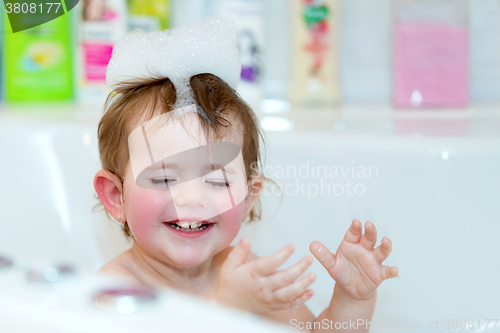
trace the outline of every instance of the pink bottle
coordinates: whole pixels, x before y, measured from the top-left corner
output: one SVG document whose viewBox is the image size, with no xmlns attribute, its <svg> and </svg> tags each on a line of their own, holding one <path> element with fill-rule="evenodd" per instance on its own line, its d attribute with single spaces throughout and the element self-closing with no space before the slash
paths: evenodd
<svg viewBox="0 0 500 333">
<path fill-rule="evenodd" d="M 397 107 L 404 108 L 427 108 L 466 107 L 469 100 L 469 41 L 467 0 L 394 0 L 395 13 L 394 30 L 394 102 Z"/>
</svg>

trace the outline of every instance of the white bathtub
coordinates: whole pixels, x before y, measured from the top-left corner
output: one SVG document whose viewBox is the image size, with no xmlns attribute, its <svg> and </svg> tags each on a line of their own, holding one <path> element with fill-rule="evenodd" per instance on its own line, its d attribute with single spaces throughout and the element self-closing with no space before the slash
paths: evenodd
<svg viewBox="0 0 500 333">
<path fill-rule="evenodd" d="M 386 281 L 379 287 L 377 307 L 372 323 L 372 332 L 384 332 L 390 328 L 407 332 L 436 331 L 493 332 L 494 320 L 486 330 L 487 319 L 500 319 L 500 290 L 498 286 L 500 241 L 500 115 L 495 108 L 480 108 L 464 111 L 397 113 L 383 107 L 378 109 L 346 108 L 341 118 L 327 131 L 268 132 L 267 174 L 280 184 L 286 193 L 279 209 L 279 197 L 263 192 L 264 220 L 245 226 L 240 234 L 250 238 L 253 251 L 259 255 L 269 254 L 292 242 L 297 250 L 286 265 L 290 265 L 308 253 L 308 245 L 314 240 L 320 240 L 334 252 L 353 218 L 376 223 L 380 239 L 385 235 L 391 238 L 394 250 L 385 264 L 398 266 L 401 278 Z M 27 267 L 42 260 L 62 260 L 71 262 L 90 273 L 129 246 L 115 225 L 105 220 L 105 215 L 89 212 L 94 204 L 92 179 L 99 167 L 96 143 L 96 123 L 44 122 L 4 116 L 0 120 L 0 183 L 2 187 L 0 194 L 0 253 L 14 258 L 20 267 Z M 319 278 L 313 285 L 315 295 L 308 305 L 317 315 L 329 304 L 334 282 L 316 261 L 311 268 Z M 359 174 L 343 176 L 341 171 L 354 166 L 357 171 L 366 169 L 366 179 Z M 316 175 L 324 166 L 329 170 L 328 177 Z M 472 328 L 460 330 L 470 319 L 474 324 Z M 336 167 L 340 173 L 337 179 L 330 172 Z M 300 113 L 295 121 L 295 127 L 302 123 Z M 295 178 L 293 169 L 302 175 Z M 347 181 L 351 183 L 349 196 Z"/>
<path fill-rule="evenodd" d="M 0 257 L 11 259 L 14 264 L 3 269 L 0 259 L 0 331 L 8 333 L 44 332 L 79 333 L 95 332 L 156 333 L 168 331 L 177 332 L 258 332 L 269 333 L 290 331 L 284 326 L 261 320 L 254 315 L 220 307 L 168 289 L 159 291 L 155 303 L 142 305 L 126 298 L 105 297 L 105 305 L 116 310 L 110 311 L 97 307 L 93 296 L 101 290 L 128 287 L 129 283 L 114 277 L 95 276 L 95 271 L 106 262 L 128 248 L 132 244 L 125 240 L 121 228 L 107 219 L 104 213 L 92 214 L 91 209 L 98 202 L 94 199 L 93 178 L 100 167 L 96 142 L 96 126 L 64 121 L 64 116 L 57 121 L 29 120 L 23 117 L 0 114 L 0 152 L 2 156 L 0 166 Z M 59 264 L 71 264 L 76 270 L 76 274 L 55 275 L 45 269 Z M 36 278 L 49 280 L 57 278 L 57 282 L 35 281 L 27 276 L 34 268 L 36 273 L 44 270 L 44 275 L 37 273 Z M 125 300 L 120 307 L 117 300 Z"/>
</svg>

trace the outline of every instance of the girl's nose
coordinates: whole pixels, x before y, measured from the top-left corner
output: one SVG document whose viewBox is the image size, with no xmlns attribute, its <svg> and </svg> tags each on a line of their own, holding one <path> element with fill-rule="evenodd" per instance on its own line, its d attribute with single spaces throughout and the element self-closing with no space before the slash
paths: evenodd
<svg viewBox="0 0 500 333">
<path fill-rule="evenodd" d="M 199 206 L 206 207 L 208 204 L 208 199 L 206 195 L 204 186 L 201 178 L 197 178 L 192 180 L 175 185 L 171 190 L 172 197 L 175 205 L 180 206 L 188 205 L 189 206 Z"/>
</svg>

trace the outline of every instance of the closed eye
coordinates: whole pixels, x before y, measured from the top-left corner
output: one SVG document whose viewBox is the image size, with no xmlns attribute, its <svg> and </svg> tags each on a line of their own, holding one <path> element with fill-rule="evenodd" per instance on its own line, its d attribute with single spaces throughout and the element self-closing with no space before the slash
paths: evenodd
<svg viewBox="0 0 500 333">
<path fill-rule="evenodd" d="M 220 188 L 229 187 L 231 185 L 227 182 L 223 181 L 206 181 L 206 183 L 211 184 L 209 185 L 213 187 Z"/>
<path fill-rule="evenodd" d="M 172 185 L 178 180 L 174 178 L 152 178 L 154 179 L 150 179 L 150 182 L 155 185 L 167 184 Z M 205 181 L 210 187 L 219 188 L 229 187 L 231 185 L 227 182 L 223 181 Z"/>
<path fill-rule="evenodd" d="M 154 178 L 150 180 L 151 183 L 156 185 L 161 184 L 166 184 L 175 182 L 177 180 L 174 178 Z"/>
</svg>

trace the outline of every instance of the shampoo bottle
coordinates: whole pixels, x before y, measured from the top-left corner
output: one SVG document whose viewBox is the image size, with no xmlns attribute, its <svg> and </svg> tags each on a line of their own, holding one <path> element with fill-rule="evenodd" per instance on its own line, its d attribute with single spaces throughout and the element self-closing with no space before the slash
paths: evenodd
<svg viewBox="0 0 500 333">
<path fill-rule="evenodd" d="M 2 14 L 4 30 L 2 51 L 4 96 L 7 103 L 30 102 L 60 102 L 71 101 L 74 95 L 73 52 L 75 38 L 72 11 L 43 24 L 12 34 L 11 26 L 6 14 Z"/>
<path fill-rule="evenodd" d="M 127 30 L 126 7 L 125 0 L 84 0 L 83 12 L 82 14 L 80 60 L 81 66 L 79 92 L 79 102 L 87 104 L 102 104 L 105 100 L 109 92 L 106 83 L 106 71 L 107 65 L 111 57 L 113 47 L 116 41 L 124 35 Z"/>
<path fill-rule="evenodd" d="M 452 107 L 466 107 L 469 100 L 469 42 L 468 19 L 468 0 L 394 0 L 394 11 L 395 15 L 394 28 L 394 103 L 399 108 Z"/>
<path fill-rule="evenodd" d="M 237 29 L 238 48 L 240 53 L 242 69 L 238 91 L 244 100 L 254 108 L 258 107 L 262 97 L 261 83 L 263 68 L 264 28 L 264 5 L 263 0 L 220 0 L 212 3 L 213 9 L 211 10 L 209 5 L 208 14 L 215 14 L 224 15 L 232 18 L 236 25 Z"/>
<path fill-rule="evenodd" d="M 290 100 L 294 105 L 309 106 L 334 106 L 340 101 L 340 95 L 338 61 L 338 35 L 337 31 L 338 11 L 338 5 L 337 0 L 292 0 L 292 9 L 291 20 L 293 33 L 292 38 L 293 70 L 290 94 Z"/>
<path fill-rule="evenodd" d="M 488 0 L 484 1 L 470 1 L 470 47 L 471 69 L 470 73 L 471 91 L 471 99 L 477 102 L 500 102 L 500 4 L 500 0 Z"/>
<path fill-rule="evenodd" d="M 391 12 L 392 0 L 344 0 L 340 2 L 342 15 L 341 30 L 341 43 L 342 47 L 339 53 L 341 66 L 342 98 L 343 102 L 369 102 L 386 103 L 391 101 L 393 88 L 392 79 L 392 19 Z"/>
</svg>

